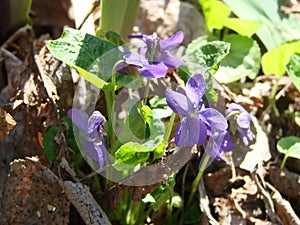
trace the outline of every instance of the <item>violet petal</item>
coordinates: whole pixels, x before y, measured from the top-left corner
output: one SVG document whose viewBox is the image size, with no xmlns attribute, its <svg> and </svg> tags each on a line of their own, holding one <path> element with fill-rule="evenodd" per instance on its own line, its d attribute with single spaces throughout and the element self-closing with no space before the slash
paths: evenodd
<svg viewBox="0 0 300 225">
<path fill-rule="evenodd" d="M 237 118 L 237 123 L 239 127 L 246 129 L 250 128 L 250 124 L 251 118 L 248 112 L 244 111 L 246 112 L 242 112 Z"/>
<path fill-rule="evenodd" d="M 105 162 L 108 161 L 108 157 L 106 149 L 104 142 L 104 140 L 101 141 L 103 141 L 102 144 L 100 144 L 94 143 L 93 145 L 97 155 L 97 161 L 99 162 L 100 170 L 103 167 Z"/>
<path fill-rule="evenodd" d="M 228 152 L 230 151 L 234 148 L 234 144 L 231 138 L 231 137 L 228 132 L 226 132 L 221 148 L 223 151 Z"/>
<path fill-rule="evenodd" d="M 188 116 L 189 107 L 188 106 L 188 101 L 187 97 L 183 94 L 172 90 L 168 88 L 166 90 L 166 100 L 168 105 L 175 113 L 180 115 L 183 116 Z"/>
<path fill-rule="evenodd" d="M 200 131 L 199 118 L 195 117 L 183 117 L 177 129 L 175 136 L 175 142 L 177 146 L 193 146 L 193 145 L 198 143 L 200 134 Z"/>
<path fill-rule="evenodd" d="M 142 68 L 138 70 L 141 75 L 148 78 L 157 78 L 164 77 L 167 73 L 168 68 L 162 63 L 156 64 L 157 65 L 152 65 L 147 62 L 148 63 L 144 63 Z"/>
<path fill-rule="evenodd" d="M 169 38 L 164 40 L 160 40 L 160 45 L 162 50 L 168 50 L 174 48 L 178 46 L 182 43 L 184 37 L 184 33 L 182 31 L 178 31 L 178 32 Z"/>
<path fill-rule="evenodd" d="M 185 66 L 186 64 L 180 60 L 175 56 L 169 52 L 167 51 L 166 51 L 162 53 L 159 58 L 154 57 L 154 61 L 158 61 L 159 60 L 163 62 L 168 68 L 177 68 L 181 66 Z"/>
<path fill-rule="evenodd" d="M 99 137 L 100 131 L 100 130 L 104 128 L 104 123 L 102 114 L 98 111 L 94 111 L 92 115 L 89 118 L 87 126 L 87 130 L 89 137 L 92 140 L 90 141 L 94 141 Z"/>
<path fill-rule="evenodd" d="M 228 127 L 228 125 L 225 117 L 218 111 L 212 108 L 208 108 L 200 111 L 200 116 L 202 120 L 203 121 L 210 127 L 212 131 L 225 131 Z"/>
<path fill-rule="evenodd" d="M 71 108 L 73 109 L 68 110 L 67 114 L 71 119 L 74 124 L 78 127 L 81 132 L 83 132 L 84 135 L 88 135 L 87 131 L 88 115 L 87 113 L 76 108 Z"/>
<path fill-rule="evenodd" d="M 221 149 L 226 131 L 224 133 L 224 131 L 222 132 L 214 132 L 210 138 L 208 143 L 206 147 L 205 148 L 206 153 L 212 157 L 212 158 L 216 158 L 218 160 L 222 160 L 221 153 L 222 149 Z"/>
<path fill-rule="evenodd" d="M 202 98 L 205 92 L 206 88 L 206 83 L 202 75 L 198 74 L 196 74 L 189 78 L 186 85 L 186 94 L 188 98 L 191 102 L 192 103 L 194 108 L 199 109 L 199 108 L 202 103 Z"/>
</svg>

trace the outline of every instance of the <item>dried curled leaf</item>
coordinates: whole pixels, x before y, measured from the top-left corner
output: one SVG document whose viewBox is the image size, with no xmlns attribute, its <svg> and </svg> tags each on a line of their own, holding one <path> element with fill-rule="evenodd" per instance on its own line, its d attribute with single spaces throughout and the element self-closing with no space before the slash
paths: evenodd
<svg viewBox="0 0 300 225">
<path fill-rule="evenodd" d="M 16 124 L 16 122 L 10 114 L 5 111 L 1 109 L 0 110 L 0 128 L 1 126 L 0 135 L 0 140 L 4 138 L 9 132 Z"/>
</svg>

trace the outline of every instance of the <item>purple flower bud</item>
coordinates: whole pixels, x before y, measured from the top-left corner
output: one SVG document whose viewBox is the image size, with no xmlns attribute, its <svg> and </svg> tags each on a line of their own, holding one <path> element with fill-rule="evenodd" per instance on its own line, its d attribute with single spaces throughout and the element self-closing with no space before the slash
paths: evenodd
<svg viewBox="0 0 300 225">
<path fill-rule="evenodd" d="M 249 141 L 253 141 L 253 134 L 251 131 L 250 127 L 251 117 L 249 113 L 240 105 L 235 103 L 230 103 L 226 112 L 226 116 L 228 117 L 230 124 L 234 124 L 233 123 L 235 120 L 237 125 L 236 129 L 238 133 L 242 139 L 245 145 L 247 146 L 249 145 Z"/>
<path fill-rule="evenodd" d="M 108 156 L 103 136 L 104 132 L 104 124 L 103 115 L 98 111 L 94 111 L 92 115 L 88 117 L 87 113 L 75 108 L 73 108 L 68 111 L 68 115 L 72 120 L 72 121 L 79 129 L 83 133 L 84 137 L 83 138 L 84 152 L 90 157 L 94 160 L 98 162 L 101 169 L 106 161 L 108 161 Z"/>
</svg>

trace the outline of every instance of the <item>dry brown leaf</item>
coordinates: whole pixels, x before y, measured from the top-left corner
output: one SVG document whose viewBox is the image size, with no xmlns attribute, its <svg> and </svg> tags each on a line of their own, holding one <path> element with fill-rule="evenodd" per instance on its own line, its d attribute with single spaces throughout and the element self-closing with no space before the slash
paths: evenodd
<svg viewBox="0 0 300 225">
<path fill-rule="evenodd" d="M 268 141 L 268 137 L 256 117 L 252 116 L 252 121 L 253 125 L 251 128 L 255 136 L 254 142 L 248 147 L 244 145 L 239 137 L 238 138 L 238 139 L 233 141 L 235 141 L 235 147 L 232 152 L 233 154 L 232 156 L 234 165 L 239 167 L 250 172 L 254 170 L 256 166 L 260 164 L 261 165 L 271 159 L 271 155 Z"/>
<path fill-rule="evenodd" d="M 1 126 L 0 133 L 0 140 L 4 138 L 8 133 L 16 124 L 16 122 L 10 114 L 0 108 L 0 128 Z"/>
<path fill-rule="evenodd" d="M 50 170 L 42 165 L 37 157 L 28 157 L 25 159 L 20 159 L 16 160 L 11 163 L 11 169 L 4 188 L 3 193 L 1 212 L 2 216 L 0 224 L 62 224 L 68 224 L 69 220 L 69 213 L 70 203 L 59 184 L 58 179 Z"/>
</svg>

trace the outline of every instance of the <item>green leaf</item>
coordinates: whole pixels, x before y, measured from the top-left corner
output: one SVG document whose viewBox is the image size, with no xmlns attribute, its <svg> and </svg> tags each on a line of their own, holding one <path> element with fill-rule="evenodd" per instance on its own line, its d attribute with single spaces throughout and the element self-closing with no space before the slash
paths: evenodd
<svg viewBox="0 0 300 225">
<path fill-rule="evenodd" d="M 286 66 L 286 69 L 289 76 L 296 88 L 300 91 L 300 53 L 296 53 L 291 56 L 290 60 Z"/>
<path fill-rule="evenodd" d="M 201 211 L 199 205 L 199 203 L 193 203 L 191 207 L 184 215 L 184 220 L 185 224 L 194 224 L 199 223 L 199 220 L 200 222 L 202 216 Z"/>
<path fill-rule="evenodd" d="M 154 118 L 151 122 L 149 127 L 150 129 L 150 136 L 145 143 L 138 143 L 130 141 L 120 147 L 116 152 L 116 157 L 115 168 L 119 170 L 125 169 L 129 169 L 127 165 L 133 166 L 137 165 L 146 161 L 147 161 L 150 155 L 150 152 L 154 152 L 154 159 L 160 158 L 165 150 L 165 142 L 163 141 L 165 130 L 164 124 L 160 119 Z M 128 164 L 123 166 L 122 163 Z"/>
<path fill-rule="evenodd" d="M 44 153 L 47 157 L 49 161 L 51 161 L 55 160 L 58 149 L 58 145 L 56 141 L 55 142 L 55 138 L 57 134 L 58 130 L 58 126 L 50 126 L 47 130 L 47 131 L 44 135 L 43 140 L 43 144 L 44 148 L 43 151 Z"/>
<path fill-rule="evenodd" d="M 117 46 L 107 41 L 102 40 L 94 36 L 87 34 L 75 29 L 66 28 L 59 39 L 50 41 L 48 43 L 48 47 L 50 51 L 55 57 L 78 70 L 78 71 L 84 78 L 92 83 L 97 87 L 101 88 L 105 85 L 107 80 L 111 77 L 112 70 L 115 63 L 121 59 L 122 55 L 120 51 L 116 48 Z M 110 53 L 101 58 L 106 52 L 110 52 Z"/>
<path fill-rule="evenodd" d="M 150 136 L 148 139 L 143 145 L 149 148 L 159 148 L 163 140 L 165 132 L 165 127 L 163 122 L 158 118 L 154 118 L 149 125 L 150 125 Z"/>
<path fill-rule="evenodd" d="M 285 137 L 280 139 L 277 144 L 277 147 L 278 151 L 284 154 L 288 157 L 291 157 L 295 158 L 300 159 L 300 138 L 293 136 L 288 136 L 290 137 Z"/>
<path fill-rule="evenodd" d="M 222 41 L 215 41 L 213 37 L 200 37 L 189 44 L 187 48 L 187 52 L 183 59 L 183 60 L 188 63 L 193 65 L 188 65 L 189 70 L 193 73 L 205 72 L 215 66 L 229 53 L 230 49 L 230 44 Z"/>
<path fill-rule="evenodd" d="M 126 43 L 122 37 L 122 36 L 117 33 L 113 31 L 105 31 L 97 30 L 96 32 L 96 36 L 100 38 L 101 39 L 106 40 L 118 46 L 121 46 L 126 44 Z"/>
<path fill-rule="evenodd" d="M 292 54 L 296 53 L 300 53 L 300 40 L 292 42 L 286 43 L 285 43 L 264 54 L 261 61 L 263 72 L 266 74 L 274 74 L 279 78 L 283 75 L 285 71 L 285 67 L 286 63 L 288 63 L 290 59 Z"/>
<path fill-rule="evenodd" d="M 223 22 L 228 16 L 230 12 L 230 11 L 229 7 L 224 4 L 220 1 L 216 0 L 198 0 L 198 1 L 201 5 L 205 18 L 208 29 L 211 31 L 214 29 L 219 29 L 219 30 L 223 28 Z"/>
<path fill-rule="evenodd" d="M 153 114 L 151 108 L 149 106 L 142 104 L 140 109 L 142 116 L 143 114 L 143 118 L 144 118 L 146 123 L 150 124 L 153 118 Z"/>
<path fill-rule="evenodd" d="M 215 37 L 200 37 L 189 44 L 187 50 L 186 55 L 182 58 L 188 65 L 188 69 L 191 74 L 197 74 L 199 73 L 203 75 L 206 81 L 207 85 L 206 97 L 210 101 L 217 101 L 217 95 L 213 88 L 212 77 L 210 70 L 218 64 L 229 52 L 230 48 L 230 44 L 220 41 L 215 41 Z"/>
<path fill-rule="evenodd" d="M 142 140 L 147 139 L 150 137 L 150 130 L 149 125 L 152 119 L 152 113 L 150 108 L 144 105 L 139 102 L 135 103 L 137 104 L 134 104 L 130 111 L 129 117 L 128 118 L 130 130 L 135 137 Z"/>
<path fill-rule="evenodd" d="M 241 35 L 246 36 L 251 36 L 260 28 L 260 24 L 256 21 L 252 20 L 248 20 L 236 18 L 228 18 L 230 11 L 231 11 L 229 7 L 222 2 L 217 0 L 198 0 L 202 7 L 202 8 L 208 28 L 211 32 L 214 28 L 215 29 L 221 30 L 224 26 L 236 32 Z"/>
<path fill-rule="evenodd" d="M 210 31 L 212 31 L 212 29 L 222 29 L 223 27 L 223 21 L 229 16 L 230 12 L 230 11 L 229 7 L 222 3 L 221 1 L 217 0 L 198 0 L 199 4 L 200 3 L 205 17 L 206 23 Z"/>
<path fill-rule="evenodd" d="M 251 20 L 242 19 L 234 18 L 226 18 L 224 21 L 224 26 L 234 31 L 243 36 L 247 36 L 249 37 L 256 33 L 256 32 L 261 26 L 257 21 Z"/>
<path fill-rule="evenodd" d="M 136 20 L 137 11 L 139 6 L 139 0 L 102 0 L 101 3 L 101 13 L 100 26 L 100 30 L 105 31 L 113 31 L 120 34 L 125 38 L 132 32 L 132 29 Z"/>
<path fill-rule="evenodd" d="M 160 209 L 162 205 L 167 204 L 170 198 L 174 197 L 172 196 L 177 196 L 178 194 L 173 191 L 175 184 L 174 174 L 168 180 L 167 182 L 159 185 L 153 192 L 149 194 L 150 196 L 151 194 L 152 198 L 147 197 L 147 199 L 144 198 L 143 201 L 150 200 L 152 200 L 151 207 L 152 207 L 154 211 L 156 211 Z M 154 198 L 154 202 L 153 200 Z"/>
<path fill-rule="evenodd" d="M 152 148 L 158 147 L 162 141 L 165 133 L 165 127 L 163 122 L 157 117 L 153 114 L 151 108 L 145 105 L 140 102 L 133 102 L 131 108 L 130 106 L 130 111 L 129 115 L 125 118 L 117 120 L 117 126 L 119 126 L 120 133 L 118 135 L 118 139 L 123 143 L 129 142 L 131 141 L 140 143 L 147 147 Z"/>
<path fill-rule="evenodd" d="M 120 147 L 116 152 L 115 154 L 116 160 L 114 164 L 115 165 L 122 162 L 123 163 L 133 166 L 135 166 L 146 161 L 149 158 L 150 154 L 153 150 L 153 148 L 148 148 L 138 143 L 132 142 L 128 142 Z"/>
<path fill-rule="evenodd" d="M 243 77 L 247 76 L 252 79 L 254 79 L 258 73 L 260 68 L 261 55 L 259 46 L 254 40 L 248 37 L 238 35 L 234 34 L 224 36 L 224 41 L 230 43 L 231 47 L 230 52 L 225 59 L 221 61 L 219 68 L 215 75 L 215 77 L 219 82 L 224 83 L 228 83 L 236 81 Z"/>
<path fill-rule="evenodd" d="M 300 34 L 300 23 L 298 19 L 292 14 L 286 15 L 281 12 L 280 8 L 282 4 L 281 1 L 271 0 L 256 0 L 246 1 L 228 0 L 224 0 L 227 5 L 228 5 L 235 15 L 241 19 L 252 20 L 258 21 L 261 25 L 261 27 L 256 33 L 267 49 L 270 50 L 283 43 L 287 41 L 299 38 Z"/>
<path fill-rule="evenodd" d="M 170 116 L 171 116 L 172 112 L 173 112 L 171 108 L 167 106 L 166 98 L 162 98 L 158 96 L 155 96 L 150 99 L 149 103 L 151 107 L 153 115 L 153 117 L 161 119 L 162 118 L 166 118 Z"/>
<path fill-rule="evenodd" d="M 163 154 L 165 152 L 166 148 L 167 144 L 166 146 L 166 141 L 164 140 L 162 140 L 160 144 L 156 147 L 155 146 L 154 153 L 154 160 L 160 158 Z"/>
<path fill-rule="evenodd" d="M 142 86 L 144 79 L 142 76 L 137 77 L 131 76 L 125 76 L 122 74 L 117 73 L 116 76 L 116 81 L 117 89 L 124 87 L 131 89 L 136 90 Z"/>
</svg>

